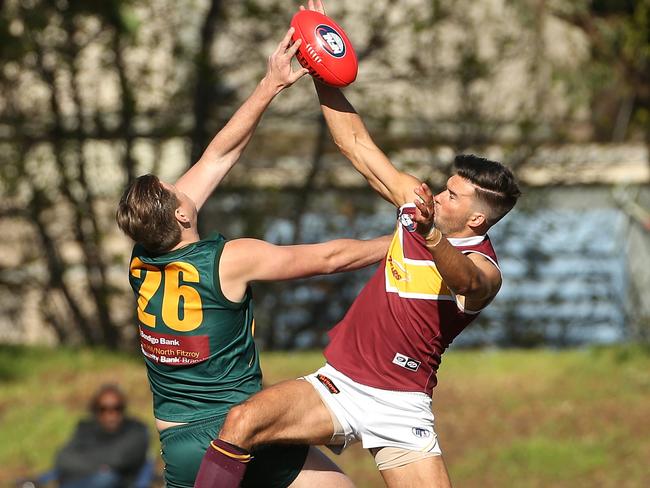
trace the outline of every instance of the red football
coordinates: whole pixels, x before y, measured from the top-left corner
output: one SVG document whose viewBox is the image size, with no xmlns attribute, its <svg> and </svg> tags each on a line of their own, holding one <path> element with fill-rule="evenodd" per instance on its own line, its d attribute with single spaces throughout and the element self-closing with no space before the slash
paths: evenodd
<svg viewBox="0 0 650 488">
<path fill-rule="evenodd" d="M 297 59 L 303 67 L 307 68 L 313 77 L 331 86 L 340 87 L 346 86 L 353 82 L 356 78 L 358 67 L 357 57 L 347 36 L 341 27 L 330 18 L 318 12 L 307 10 L 302 10 L 295 14 L 290 24 L 295 30 L 291 40 L 303 39 L 296 55 Z"/>
</svg>

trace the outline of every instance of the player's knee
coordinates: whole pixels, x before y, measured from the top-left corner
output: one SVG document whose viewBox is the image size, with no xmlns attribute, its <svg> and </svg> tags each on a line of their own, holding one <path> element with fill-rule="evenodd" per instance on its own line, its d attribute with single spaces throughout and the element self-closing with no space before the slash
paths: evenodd
<svg viewBox="0 0 650 488">
<path fill-rule="evenodd" d="M 251 443 L 253 434 L 256 430 L 255 419 L 251 408 L 246 402 L 230 409 L 220 433 L 220 438 L 243 448 L 249 448 Z"/>
</svg>

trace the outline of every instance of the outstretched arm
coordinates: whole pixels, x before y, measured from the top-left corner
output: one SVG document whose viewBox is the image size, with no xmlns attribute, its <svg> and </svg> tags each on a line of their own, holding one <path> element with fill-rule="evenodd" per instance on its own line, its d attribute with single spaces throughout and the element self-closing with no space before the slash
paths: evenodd
<svg viewBox="0 0 650 488">
<path fill-rule="evenodd" d="M 293 32 L 292 27 L 269 58 L 266 74 L 250 96 L 212 140 L 200 158 L 175 184 L 176 188 L 189 196 L 199 210 L 210 195 L 238 160 L 251 138 L 265 110 L 277 94 L 294 83 L 309 71 L 303 68 L 294 72 L 291 67 L 291 60 L 300 44 L 300 39 L 292 45 L 290 40 Z"/>
<path fill-rule="evenodd" d="M 420 186 L 420 181 L 412 175 L 398 171 L 383 152 L 376 145 L 372 139 L 360 116 L 339 89 L 333 88 L 314 80 L 319 98 L 323 114 L 335 143 L 344 155 L 351 161 L 354 166 L 366 179 L 372 188 L 376 191 L 385 199 L 398 207 L 407 202 L 411 201 L 414 188 Z M 309 0 L 307 9 L 312 10 L 325 14 L 324 7 L 321 0 Z M 301 6 L 300 10 L 305 10 L 305 6 Z"/>
<path fill-rule="evenodd" d="M 356 270 L 374 264 L 385 257 L 392 236 L 388 235 L 369 240 L 339 239 L 317 244 L 282 246 L 274 245 L 258 239 L 237 239 L 226 243 L 220 262 L 218 270 L 223 293 L 231 301 L 241 301 L 249 284 L 254 281 L 279 281 Z M 415 217 L 418 227 L 424 230 L 430 228 L 433 220 L 433 196 L 426 186 L 422 185 L 416 194 L 419 212 Z"/>
<path fill-rule="evenodd" d="M 220 262 L 218 271 L 223 293 L 231 301 L 241 301 L 249 284 L 254 281 L 279 281 L 356 270 L 374 264 L 385 257 L 392 236 L 388 235 L 369 240 L 339 239 L 317 244 L 282 246 L 274 245 L 258 239 L 238 239 L 226 243 Z M 414 218 L 420 232 L 426 233 L 432 226 L 434 214 L 434 198 L 427 185 L 423 184 L 415 190 L 415 200 L 418 210 Z"/>
<path fill-rule="evenodd" d="M 376 191 L 385 199 L 398 207 L 407 202 L 411 201 L 414 188 L 420 185 L 420 181 L 413 176 L 397 170 L 385 154 L 377 146 L 372 139 L 361 118 L 339 89 L 327 86 L 315 81 L 322 111 L 334 141 L 343 154 L 351 161 L 354 166 L 366 179 L 372 188 Z"/>
<path fill-rule="evenodd" d="M 279 281 L 356 270 L 378 262 L 386 255 L 391 236 L 384 236 L 370 240 L 339 239 L 317 244 L 283 246 L 275 245 L 256 239 L 237 239 L 226 243 L 219 265 L 219 274 L 224 295 L 232 301 L 239 301 L 243 296 L 248 285 L 254 281 Z"/>
</svg>

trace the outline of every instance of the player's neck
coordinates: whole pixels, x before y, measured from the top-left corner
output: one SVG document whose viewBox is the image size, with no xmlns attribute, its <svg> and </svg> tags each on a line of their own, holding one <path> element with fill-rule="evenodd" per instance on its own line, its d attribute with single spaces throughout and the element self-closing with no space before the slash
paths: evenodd
<svg viewBox="0 0 650 488">
<path fill-rule="evenodd" d="M 479 234 L 474 231 L 471 229 L 462 229 L 464 230 L 447 233 L 443 233 L 444 238 L 467 238 L 476 237 L 484 235 L 485 234 Z"/>
<path fill-rule="evenodd" d="M 181 240 L 169 251 L 174 251 L 199 241 L 200 237 L 197 231 L 193 228 L 189 229 L 182 230 L 181 236 Z"/>
<path fill-rule="evenodd" d="M 487 234 L 490 226 L 484 225 L 474 226 L 466 225 L 460 229 L 456 229 L 449 232 L 445 232 L 444 229 L 441 229 L 444 237 L 447 238 L 464 238 L 481 237 Z"/>
</svg>

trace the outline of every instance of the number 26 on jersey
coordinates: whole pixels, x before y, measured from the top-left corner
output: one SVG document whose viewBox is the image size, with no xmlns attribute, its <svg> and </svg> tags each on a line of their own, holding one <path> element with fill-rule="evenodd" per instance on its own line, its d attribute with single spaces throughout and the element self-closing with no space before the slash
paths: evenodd
<svg viewBox="0 0 650 488">
<path fill-rule="evenodd" d="M 199 283 L 199 272 L 192 264 L 184 262 L 173 262 L 166 265 L 162 268 L 149 264 L 144 263 L 136 256 L 130 264 L 130 272 L 133 277 L 142 280 L 138 293 L 137 308 L 138 317 L 141 323 L 149 327 L 156 328 L 159 319 L 170 329 L 181 332 L 189 332 L 200 326 L 203 319 L 203 314 L 201 297 L 198 291 L 188 283 Z M 162 285 L 162 296 L 158 293 Z"/>
</svg>

